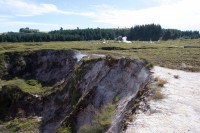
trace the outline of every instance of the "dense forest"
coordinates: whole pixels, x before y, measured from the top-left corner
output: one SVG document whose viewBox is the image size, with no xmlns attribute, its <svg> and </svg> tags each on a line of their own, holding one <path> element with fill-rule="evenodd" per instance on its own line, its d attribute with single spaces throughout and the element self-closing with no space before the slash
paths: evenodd
<svg viewBox="0 0 200 133">
<path fill-rule="evenodd" d="M 61 27 L 59 30 L 51 31 L 47 33 L 43 33 L 38 30 L 26 28 L 21 28 L 18 33 L 14 32 L 10 32 L 0 35 L 0 42 L 39 42 L 60 41 L 75 41 L 102 40 L 100 39 L 113 40 L 120 36 L 127 36 L 127 39 L 131 41 L 148 41 L 152 40 L 153 41 L 174 39 L 185 38 L 189 39 L 200 38 L 200 36 L 199 31 L 182 31 L 174 29 L 161 29 L 163 28 L 159 25 L 153 24 L 148 24 L 146 25 L 139 25 L 129 28 L 124 29 L 118 28 L 114 29 L 105 29 L 95 28 L 79 29 L 79 28 L 71 30 L 65 30 Z"/>
</svg>

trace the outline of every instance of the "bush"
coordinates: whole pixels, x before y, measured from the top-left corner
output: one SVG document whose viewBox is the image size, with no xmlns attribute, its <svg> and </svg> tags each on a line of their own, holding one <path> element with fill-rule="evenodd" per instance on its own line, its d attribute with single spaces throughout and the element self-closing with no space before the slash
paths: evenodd
<svg viewBox="0 0 200 133">
<path fill-rule="evenodd" d="M 115 106 L 113 104 L 109 104 L 107 105 L 101 109 L 101 111 L 97 113 L 96 114 L 94 117 L 94 119 L 92 125 L 88 125 L 88 124 L 81 127 L 80 131 L 82 132 L 80 133 L 100 133 L 104 132 L 108 129 L 111 124 L 113 115 L 114 115 Z"/>
<path fill-rule="evenodd" d="M 55 132 L 58 133 L 72 133 L 71 130 L 71 128 L 67 127 L 63 127 L 59 129 Z"/>
<path fill-rule="evenodd" d="M 164 99 L 165 97 L 165 95 L 161 92 L 161 88 L 159 87 L 163 87 L 167 82 L 167 81 L 158 77 L 157 76 L 154 80 L 156 81 L 156 85 L 155 88 L 152 88 L 152 94 L 153 92 L 152 98 L 156 100 Z"/>
<path fill-rule="evenodd" d="M 22 91 L 30 93 L 36 94 L 40 93 L 44 91 L 42 86 L 41 83 L 40 83 L 36 80 L 27 80 L 15 78 L 15 79 L 10 80 L 6 81 L 5 80 L 5 85 L 12 86 L 16 86 L 22 90 Z"/>
<path fill-rule="evenodd" d="M 26 119 L 20 119 L 16 118 L 8 122 L 4 123 L 0 129 L 0 132 L 7 132 L 11 133 L 22 132 L 26 133 L 29 132 L 38 132 L 39 130 L 39 124 L 40 124 L 37 120 L 32 118 Z"/>
<path fill-rule="evenodd" d="M 153 95 L 153 99 L 158 100 L 166 98 L 165 97 L 165 96 L 161 91 L 159 88 L 157 91 L 156 89 Z"/>
<path fill-rule="evenodd" d="M 157 78 L 156 76 L 155 81 L 157 81 L 157 84 L 159 87 L 163 87 L 167 82 L 167 81 L 158 77 Z"/>
</svg>

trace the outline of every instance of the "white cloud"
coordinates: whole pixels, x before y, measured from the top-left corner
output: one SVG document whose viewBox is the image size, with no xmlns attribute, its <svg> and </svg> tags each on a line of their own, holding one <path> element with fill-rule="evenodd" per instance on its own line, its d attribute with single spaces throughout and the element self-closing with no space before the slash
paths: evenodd
<svg viewBox="0 0 200 133">
<path fill-rule="evenodd" d="M 13 18 L 13 16 L 5 15 L 0 15 L 0 18 Z"/>
<path fill-rule="evenodd" d="M 174 0 L 172 3 L 172 0 L 160 0 L 162 1 L 158 6 L 152 7 L 146 9 L 134 10 L 118 9 L 107 5 L 97 6 L 95 13 L 95 15 L 90 16 L 95 22 L 111 24 L 117 26 L 124 27 L 128 27 L 133 26 L 139 24 L 147 24 L 152 23 L 161 24 L 163 27 L 168 28 L 176 28 L 184 30 L 190 29 L 195 30 L 199 30 L 200 28 L 200 12 L 199 8 L 200 2 L 199 0 Z M 154 1 L 154 2 L 159 0 L 151 0 Z M 164 3 L 168 3 L 169 4 L 164 4 Z"/>
<path fill-rule="evenodd" d="M 40 15 L 44 15 L 48 13 L 54 13 L 66 15 L 72 15 L 87 16 L 85 17 L 91 16 L 94 14 L 90 12 L 81 12 L 65 11 L 58 9 L 59 8 L 55 5 L 51 4 L 37 4 L 29 3 L 24 0 L 0 0 L 0 7 L 1 5 L 0 12 L 0 22 L 1 23 L 0 28 L 3 31 L 11 30 L 14 31 L 18 31 L 19 28 L 25 27 L 29 27 L 47 31 L 58 29 L 61 27 L 69 29 L 75 28 L 78 27 L 70 24 L 61 23 L 63 24 L 52 24 L 47 22 L 47 23 L 30 22 L 22 21 L 17 21 L 16 19 L 20 17 L 28 17 Z M 2 14 L 3 12 L 8 15 L 4 15 Z"/>
<path fill-rule="evenodd" d="M 111 25 L 114 27 L 130 27 L 135 25 L 148 24 L 150 23 L 161 24 L 162 27 L 167 28 L 174 28 L 184 30 L 200 30 L 200 12 L 199 8 L 200 2 L 199 0 L 141 0 L 149 3 L 153 3 L 154 6 L 148 8 L 138 9 L 130 9 L 117 8 L 114 6 L 104 4 L 98 5 L 90 5 L 90 11 L 66 11 L 59 9 L 56 5 L 43 3 L 44 4 L 32 3 L 26 1 L 28 0 L 0 0 L 0 20 L 5 23 L 0 25 L 10 25 L 10 27 L 17 24 L 23 27 L 27 24 L 33 26 L 42 25 L 41 23 L 27 22 L 20 22 L 15 20 L 14 15 L 16 18 L 20 16 L 23 17 L 29 16 L 44 15 L 48 13 L 56 13 L 66 15 L 77 16 L 81 16 L 86 17 L 97 25 L 101 25 L 103 23 Z M 52 27 L 51 29 L 63 26 L 64 25 L 47 24 L 43 24 Z M 3 12 L 8 15 L 1 15 Z M 9 28 L 10 30 L 14 28 Z M 118 4 L 113 4 L 116 5 Z"/>
<path fill-rule="evenodd" d="M 91 13 L 89 12 L 82 13 L 80 12 L 64 11 L 59 9 L 58 8 L 56 5 L 52 4 L 47 4 L 45 3 L 41 4 L 37 4 L 29 3 L 23 0 L 0 0 L 0 6 L 5 9 L 10 13 L 15 16 L 19 16 L 24 17 L 31 16 L 42 15 L 48 13 L 57 13 L 67 15 L 74 15 L 87 16 L 91 16 Z M 0 11 L 2 10 L 1 8 Z"/>
<path fill-rule="evenodd" d="M 147 2 L 153 2 L 159 4 L 166 5 L 167 4 L 171 4 L 183 1 L 185 0 L 150 0 Z"/>
<path fill-rule="evenodd" d="M 25 1 L 21 0 L 0 0 L 0 4 L 2 8 L 5 8 L 10 11 L 7 11 L 17 16 L 29 16 L 40 15 L 45 13 L 49 13 L 58 11 L 57 7 L 55 5 L 51 4 L 37 4 L 39 5 L 27 3 Z"/>
</svg>

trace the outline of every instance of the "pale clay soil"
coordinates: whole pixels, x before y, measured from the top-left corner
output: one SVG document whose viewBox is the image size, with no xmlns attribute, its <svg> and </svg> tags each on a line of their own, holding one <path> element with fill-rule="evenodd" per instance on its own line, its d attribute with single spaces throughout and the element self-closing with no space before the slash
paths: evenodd
<svg viewBox="0 0 200 133">
<path fill-rule="evenodd" d="M 157 101 L 152 99 L 149 103 L 151 108 L 149 112 L 145 113 L 140 113 L 136 115 L 133 122 L 129 123 L 128 130 L 127 128 L 126 133 L 189 133 L 200 133 L 200 73 L 195 73 L 182 71 L 159 67 L 154 67 L 154 69 L 152 70 L 154 77 L 159 77 L 163 79 L 167 80 L 167 82 L 162 89 L 162 92 L 165 96 L 165 98 Z M 174 75 L 178 75 L 180 77 L 178 79 L 174 78 Z"/>
</svg>

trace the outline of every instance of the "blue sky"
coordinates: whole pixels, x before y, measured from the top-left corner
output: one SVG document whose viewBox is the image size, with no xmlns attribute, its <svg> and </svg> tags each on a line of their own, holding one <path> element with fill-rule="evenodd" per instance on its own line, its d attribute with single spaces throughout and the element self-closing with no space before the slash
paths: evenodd
<svg viewBox="0 0 200 133">
<path fill-rule="evenodd" d="M 0 0 L 0 32 L 14 31 L 18 31 L 21 27 L 27 27 L 35 29 L 39 29 L 42 31 L 47 31 L 59 29 L 62 27 L 65 29 L 82 28 L 98 28 L 96 27 L 105 28 L 114 28 L 121 27 L 119 28 L 129 27 L 140 24 L 148 24 L 152 23 L 159 24 L 164 28 L 174 28 L 184 30 L 200 30 L 200 9 L 199 11 L 200 0 L 100 0 L 35 0 Z"/>
</svg>

